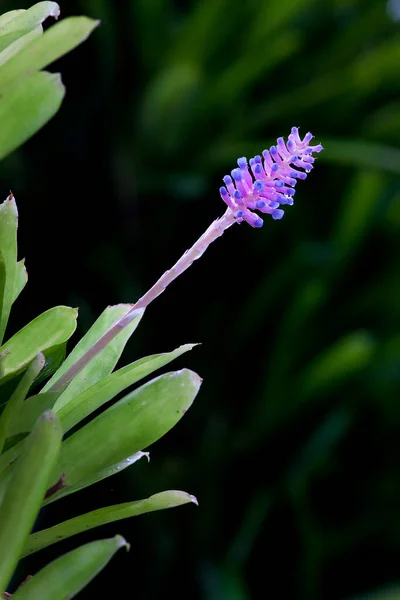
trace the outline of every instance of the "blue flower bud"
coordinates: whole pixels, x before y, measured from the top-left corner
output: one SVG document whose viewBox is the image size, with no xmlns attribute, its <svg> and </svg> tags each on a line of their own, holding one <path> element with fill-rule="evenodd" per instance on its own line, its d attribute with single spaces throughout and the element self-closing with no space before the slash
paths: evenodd
<svg viewBox="0 0 400 600">
<path fill-rule="evenodd" d="M 257 192 L 260 192 L 264 190 L 264 182 L 261 180 L 256 180 L 253 185 L 253 190 Z"/>
<path fill-rule="evenodd" d="M 233 183 L 232 178 L 228 175 L 227 175 L 223 177 L 223 180 L 226 185 L 232 184 Z"/>
<path fill-rule="evenodd" d="M 284 211 L 281 209 L 274 209 L 271 214 L 272 218 L 275 220 L 280 220 L 284 215 Z"/>
<path fill-rule="evenodd" d="M 238 182 L 242 181 L 242 174 L 240 169 L 236 168 L 231 171 L 231 174 L 234 180 Z"/>
</svg>

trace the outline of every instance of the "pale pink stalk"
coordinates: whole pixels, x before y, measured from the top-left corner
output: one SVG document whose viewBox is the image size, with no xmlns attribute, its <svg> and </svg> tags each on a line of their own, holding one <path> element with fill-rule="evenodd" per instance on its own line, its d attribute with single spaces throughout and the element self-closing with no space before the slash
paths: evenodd
<svg viewBox="0 0 400 600">
<path fill-rule="evenodd" d="M 166 271 L 157 281 L 132 307 L 124 316 L 117 319 L 105 333 L 93 344 L 89 350 L 68 369 L 51 387 L 48 391 L 54 392 L 63 390 L 82 369 L 98 354 L 124 329 L 131 323 L 133 319 L 167 288 L 167 286 L 192 265 L 193 262 L 202 256 L 210 244 L 223 234 L 224 231 L 237 221 L 229 207 L 221 218 L 215 220 L 189 250 L 186 251 L 170 270 Z"/>
</svg>

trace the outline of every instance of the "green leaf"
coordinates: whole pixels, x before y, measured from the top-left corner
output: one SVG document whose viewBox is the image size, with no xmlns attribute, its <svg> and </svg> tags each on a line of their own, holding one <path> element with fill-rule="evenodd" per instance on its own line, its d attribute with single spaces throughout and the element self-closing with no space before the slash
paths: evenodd
<svg viewBox="0 0 400 600">
<path fill-rule="evenodd" d="M 36 318 L 18 332 L 3 345 L 0 349 L 0 358 L 2 369 L 2 377 L 0 380 L 1 385 L 7 378 L 20 372 L 32 361 L 37 354 L 62 343 L 68 340 L 74 332 L 76 327 L 77 310 L 66 306 L 59 306 L 48 310 Z"/>
<path fill-rule="evenodd" d="M 45 392 L 47 393 L 41 393 L 27 398 L 23 404 L 23 409 L 15 416 L 10 425 L 8 431 L 8 436 L 12 436 L 31 431 L 37 419 L 44 411 L 52 409 L 58 396 L 58 393 Z"/>
<path fill-rule="evenodd" d="M 98 472 L 108 468 L 149 446 L 166 433 L 176 424 L 191 405 L 201 385 L 201 379 L 197 374 L 186 369 L 161 375 L 130 393 L 71 436 L 64 442 L 59 462 L 49 482 L 49 487 L 57 481 L 63 471 L 66 475 L 67 487 L 51 497 L 50 502 L 87 485 L 85 481 L 91 478 Z"/>
<path fill-rule="evenodd" d="M 73 49 L 87 38 L 99 22 L 85 17 L 71 17 L 60 22 L 46 30 L 40 37 L 37 37 L 24 47 L 13 57 L 0 67 L 0 91 L 3 91 L 18 78 L 34 71 L 39 71 Z"/>
<path fill-rule="evenodd" d="M 19 559 L 26 540 L 33 526 L 47 488 L 47 483 L 60 449 L 62 434 L 61 428 L 57 417 L 49 411 L 40 417 L 33 431 L 24 442 L 23 450 L 18 460 L 13 466 L 12 472 L 1 501 L 0 508 L 0 594 L 4 591 L 10 579 Z"/>
<path fill-rule="evenodd" d="M 14 303 L 24 288 L 27 282 L 28 278 L 27 271 L 25 265 L 25 259 L 24 259 L 16 263 L 14 294 L 13 298 L 12 303 Z"/>
<path fill-rule="evenodd" d="M 351 333 L 340 339 L 313 360 L 303 372 L 298 388 L 299 394 L 305 396 L 314 395 L 321 392 L 325 389 L 337 384 L 342 381 L 347 379 L 367 366 L 372 358 L 375 346 L 375 342 L 367 332 L 363 331 L 358 331 Z"/>
<path fill-rule="evenodd" d="M 0 16 L 0 30 L 8 23 L 16 17 L 20 15 L 24 12 L 26 12 L 25 9 L 17 9 L 15 10 L 9 11 L 1 15 Z"/>
<path fill-rule="evenodd" d="M 2 16 L 7 16 L 0 24 L 0 65 L 4 63 L 9 58 L 15 54 L 28 42 L 35 37 L 42 34 L 43 29 L 41 24 L 47 17 L 52 16 L 57 19 L 60 13 L 59 6 L 53 2 L 41 2 L 27 10 L 17 11 L 12 11 Z M 5 61 L 1 55 L 4 50 L 8 51 L 12 45 L 13 46 L 8 57 Z M 19 41 L 23 38 L 27 38 L 20 46 Z"/>
<path fill-rule="evenodd" d="M 118 394 L 141 379 L 152 373 L 194 347 L 195 344 L 188 344 L 182 346 L 171 352 L 149 356 L 141 359 L 111 374 L 103 379 L 80 394 L 72 398 L 69 403 L 56 410 L 59 418 L 62 423 L 64 432 L 69 430 L 90 414 L 112 399 Z"/>
<path fill-rule="evenodd" d="M 38 131 L 58 111 L 65 93 L 59 74 L 52 74 L 45 72 L 35 72 L 21 81 L 6 92 L 0 95 L 0 160 L 12 152 Z"/>
<path fill-rule="evenodd" d="M 182 491 L 171 490 L 158 493 L 140 501 L 128 502 L 102 508 L 79 516 L 49 528 L 30 535 L 22 556 L 26 556 L 64 539 L 99 526 L 135 516 L 151 512 L 175 507 L 189 503 L 193 503 L 197 504 L 197 498 Z"/>
<path fill-rule="evenodd" d="M 139 451 L 133 455 L 106 467 L 94 473 L 77 484 L 72 487 L 68 486 L 62 490 L 59 496 L 53 497 L 53 495 L 45 500 L 44 504 L 48 504 L 62 496 L 63 497 L 95 484 L 96 483 L 113 475 L 119 473 L 123 470 L 131 466 L 145 456 L 150 461 L 150 452 L 143 452 Z"/>
<path fill-rule="evenodd" d="M 23 36 L 21 32 L 17 32 L 9 35 L 13 37 L 17 34 L 19 34 L 17 39 L 16 39 L 10 43 L 5 43 L 4 38 L 0 38 L 0 66 L 4 64 L 14 56 L 20 52 L 24 47 L 37 37 L 41 36 L 43 32 L 43 28 L 39 26 L 34 29 L 25 33 Z M 8 38 L 9 36 L 3 36 Z"/>
<path fill-rule="evenodd" d="M 24 30 L 16 31 L 11 33 L 0 36 L 0 52 L 6 51 L 11 46 L 20 39 L 20 38 L 30 34 L 29 28 Z"/>
<path fill-rule="evenodd" d="M 117 550 L 123 547 L 130 548 L 122 536 L 116 536 L 113 538 L 101 540 L 86 544 L 62 556 L 49 564 L 17 590 L 12 600 L 67 600 L 72 598 L 90 582 L 110 560 Z"/>
<path fill-rule="evenodd" d="M 111 373 L 119 359 L 127 341 L 138 325 L 144 312 L 143 309 L 122 332 L 101 352 L 97 355 L 75 376 L 66 389 L 60 396 L 54 409 L 58 411 L 73 398 Z M 42 391 L 56 391 L 55 384 L 68 369 L 72 365 L 82 357 L 91 347 L 109 328 L 118 318 L 128 313 L 131 309 L 131 305 L 121 304 L 107 307 L 66 359 L 61 367 L 44 387 Z"/>
<path fill-rule="evenodd" d="M 27 10 L 17 10 L 6 13 L 0 17 L 0 36 L 16 31 L 25 30 L 32 30 L 42 23 L 47 18 L 50 16 L 56 19 L 59 17 L 60 13 L 59 5 L 54 2 L 44 1 L 35 4 Z"/>
<path fill-rule="evenodd" d="M 145 308 L 136 309 L 132 308 L 113 322 L 97 339 L 93 338 L 93 343 L 89 345 L 86 351 L 83 351 L 76 361 L 72 361 L 68 367 L 51 387 L 48 387 L 49 391 L 56 391 L 62 393 L 68 388 L 73 381 L 77 382 L 80 378 L 85 369 L 94 370 L 96 376 L 98 369 L 107 366 L 108 361 L 107 358 L 108 351 L 112 350 L 115 346 L 115 338 L 120 336 L 122 331 L 130 331 L 130 326 L 143 316 Z M 87 376 L 79 385 L 78 393 L 80 393 L 90 385 Z M 100 353 L 104 353 L 105 362 L 100 358 Z M 99 368 L 93 368 L 97 361 Z M 95 382 L 99 378 L 95 376 Z M 109 368 L 107 374 L 111 371 Z"/>
<path fill-rule="evenodd" d="M 72 488 L 67 488 L 64 495 L 68 495 L 86 487 L 88 487 L 113 475 L 119 473 L 123 470 L 131 466 L 142 458 L 147 458 L 147 461 L 150 462 L 150 452 L 144 452 L 140 451 L 123 459 L 96 472 Z"/>
<path fill-rule="evenodd" d="M 15 280 L 17 256 L 17 237 L 18 213 L 14 197 L 11 193 L 10 195 L 0 206 L 0 245 L 1 261 L 0 275 L 2 275 L 0 282 L 0 307 L 1 311 L 0 318 L 0 344 L 2 342 L 7 324 L 15 291 Z M 1 113 L 1 97 L 0 100 L 0 140 L 2 135 L 1 130 L 2 126 Z"/>
<path fill-rule="evenodd" d="M 36 377 L 43 368 L 45 363 L 45 359 L 42 353 L 38 353 L 38 354 L 29 367 L 22 378 L 7 404 L 0 418 L 0 453 L 1 455 L 6 437 L 11 435 L 10 429 L 10 425 L 15 417 L 21 411 L 22 405 L 31 386 Z"/>
</svg>

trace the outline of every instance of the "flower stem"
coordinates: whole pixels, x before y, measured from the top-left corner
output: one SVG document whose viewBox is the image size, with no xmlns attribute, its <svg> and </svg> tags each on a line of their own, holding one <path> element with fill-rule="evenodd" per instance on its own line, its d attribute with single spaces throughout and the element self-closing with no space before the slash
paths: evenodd
<svg viewBox="0 0 400 600">
<path fill-rule="evenodd" d="M 59 392 L 64 390 L 78 373 L 117 336 L 129 323 L 156 298 L 180 275 L 191 266 L 193 262 L 202 256 L 210 244 L 222 235 L 224 231 L 236 222 L 233 212 L 228 208 L 221 218 L 215 220 L 189 250 L 186 251 L 170 270 L 166 271 L 156 282 L 131 308 L 128 313 L 116 320 L 106 332 L 90 347 L 88 351 L 73 364 L 67 370 L 54 384 L 48 391 L 53 392 Z"/>
<path fill-rule="evenodd" d="M 201 257 L 211 243 L 223 234 L 223 232 L 235 222 L 232 211 L 229 208 L 220 219 L 215 220 L 204 233 L 195 243 L 190 249 L 186 251 L 170 270 L 166 271 L 148 291 L 134 304 L 132 309 L 145 308 L 166 289 L 167 286 L 192 265 L 194 261 Z"/>
</svg>

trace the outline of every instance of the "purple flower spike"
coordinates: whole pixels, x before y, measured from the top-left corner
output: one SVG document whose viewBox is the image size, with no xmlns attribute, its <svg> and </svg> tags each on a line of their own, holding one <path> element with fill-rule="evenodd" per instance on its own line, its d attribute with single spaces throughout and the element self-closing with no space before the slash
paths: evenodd
<svg viewBox="0 0 400 600">
<path fill-rule="evenodd" d="M 262 152 L 263 159 L 258 155 L 248 161 L 245 157 L 239 158 L 237 162 L 239 168 L 234 169 L 230 175 L 223 178 L 226 187 L 220 188 L 220 195 L 231 211 L 237 222 L 245 221 L 253 227 L 257 228 L 262 226 L 263 222 L 254 210 L 271 215 L 274 220 L 280 220 L 285 212 L 278 206 L 283 205 L 292 205 L 297 181 L 306 179 L 307 175 L 313 168 L 314 158 L 312 153 L 319 153 L 323 149 L 321 145 L 310 145 L 313 136 L 309 131 L 301 140 L 298 127 L 293 127 L 287 141 L 282 138 L 278 138 L 276 146 Z"/>
</svg>

